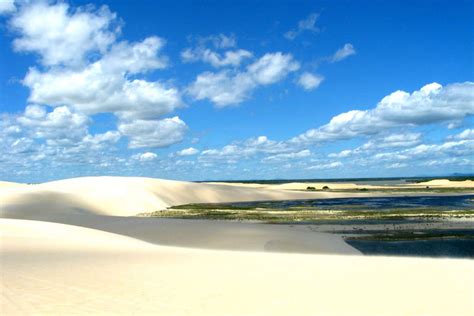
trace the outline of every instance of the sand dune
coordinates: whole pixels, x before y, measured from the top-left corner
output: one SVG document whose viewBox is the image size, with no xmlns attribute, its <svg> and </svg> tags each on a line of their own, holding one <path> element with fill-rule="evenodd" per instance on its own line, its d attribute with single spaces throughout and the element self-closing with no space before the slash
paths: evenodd
<svg viewBox="0 0 474 316">
<path fill-rule="evenodd" d="M 435 179 L 437 180 L 432 180 L 418 183 L 410 184 L 412 186 L 431 186 L 436 187 L 455 188 L 474 188 L 474 181 L 469 180 L 459 181 L 453 181 L 446 179 Z"/>
<path fill-rule="evenodd" d="M 109 233 L 66 225 L 31 221 L 1 219 L 2 254 L 1 315 L 118 315 L 327 315 L 473 315 L 474 267 L 472 261 L 462 260 L 351 257 L 318 255 L 276 254 L 199 250 L 158 246 Z"/>
<path fill-rule="evenodd" d="M 301 192 L 270 188 L 193 183 L 142 178 L 91 177 L 65 180 L 36 185 L 7 185 L 0 190 L 0 228 L 0 315 L 157 315 L 443 315 L 473 315 L 474 261 L 468 260 L 426 259 L 347 256 L 360 253 L 337 236 L 313 232 L 305 226 L 247 224 L 234 222 L 198 221 L 134 217 L 136 213 L 160 209 L 173 205 L 200 202 L 222 202 L 244 200 L 288 199 L 343 196 L 345 194 Z"/>
<path fill-rule="evenodd" d="M 10 214 L 14 212 L 47 212 L 88 213 L 119 216 L 131 216 L 144 212 L 149 212 L 164 209 L 170 206 L 192 203 L 206 203 L 240 201 L 284 199 L 304 199 L 330 196 L 326 193 L 318 192 L 297 192 L 281 190 L 264 190 L 256 188 L 238 187 L 216 184 L 197 183 L 146 178 L 130 177 L 83 177 L 51 182 L 37 185 L 14 187 L 0 191 L 0 211 L 4 214 Z M 51 203 L 58 200 L 61 202 Z"/>
<path fill-rule="evenodd" d="M 210 183 L 238 187 L 244 187 L 279 190 L 306 190 L 307 187 L 313 187 L 318 190 L 320 190 L 326 186 L 332 189 L 340 190 L 369 189 L 406 188 L 422 186 L 431 186 L 441 188 L 474 188 L 474 181 L 469 180 L 457 181 L 453 181 L 446 179 L 438 179 L 417 183 L 410 183 L 394 185 L 385 185 L 361 184 L 346 182 L 296 182 L 277 184 L 267 184 L 247 183 L 231 182 L 233 183 L 225 182 L 212 182 Z"/>
<path fill-rule="evenodd" d="M 338 236 L 316 233 L 305 227 L 291 227 L 287 225 L 260 225 L 240 223 L 181 220 L 135 217 L 137 213 L 162 209 L 171 205 L 199 202 L 219 202 L 245 200 L 261 200 L 299 198 L 307 198 L 311 196 L 327 197 L 327 193 L 314 193 L 282 191 L 247 188 L 235 188 L 227 186 L 142 178 L 104 177 L 90 177 L 64 180 L 0 191 L 0 217 L 54 222 L 92 228 L 128 236 L 157 244 L 203 248 L 315 253 L 361 254 L 356 250 L 349 246 Z"/>
<path fill-rule="evenodd" d="M 10 188 L 15 187 L 26 186 L 26 184 L 11 182 L 4 181 L 0 181 L 0 189 Z"/>
</svg>

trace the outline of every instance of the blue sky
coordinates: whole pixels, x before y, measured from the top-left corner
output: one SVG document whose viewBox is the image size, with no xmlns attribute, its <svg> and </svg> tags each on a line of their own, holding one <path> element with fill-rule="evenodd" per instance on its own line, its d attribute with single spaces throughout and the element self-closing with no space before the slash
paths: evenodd
<svg viewBox="0 0 474 316">
<path fill-rule="evenodd" d="M 473 1 L 350 1 L 201 1 L 133 1 L 73 1 L 69 2 L 0 0 L 0 180 L 35 182 L 86 175 L 130 175 L 192 180 L 409 176 L 474 172 L 473 7 Z"/>
</svg>

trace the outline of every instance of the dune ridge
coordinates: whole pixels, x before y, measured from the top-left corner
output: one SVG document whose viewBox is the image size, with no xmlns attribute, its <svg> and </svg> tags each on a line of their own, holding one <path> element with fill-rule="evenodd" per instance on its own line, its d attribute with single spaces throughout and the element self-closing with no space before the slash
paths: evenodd
<svg viewBox="0 0 474 316">
<path fill-rule="evenodd" d="M 73 212 L 83 211 L 98 215 L 131 216 L 144 212 L 149 212 L 163 209 L 175 205 L 194 203 L 209 203 L 258 200 L 322 198 L 330 196 L 326 193 L 298 192 L 282 190 L 263 190 L 259 188 L 243 187 L 231 187 L 226 185 L 188 182 L 136 177 L 83 177 L 56 181 L 36 185 L 12 186 L 0 191 L 0 204 L 3 212 L 20 212 L 25 209 L 46 211 L 51 208 L 56 211 L 61 211 L 50 203 L 51 199 L 61 199 L 63 203 L 58 203 L 62 211 Z"/>
</svg>

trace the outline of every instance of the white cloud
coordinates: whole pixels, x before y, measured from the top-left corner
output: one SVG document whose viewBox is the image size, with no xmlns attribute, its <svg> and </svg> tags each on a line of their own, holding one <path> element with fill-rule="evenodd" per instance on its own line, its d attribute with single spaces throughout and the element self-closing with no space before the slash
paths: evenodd
<svg viewBox="0 0 474 316">
<path fill-rule="evenodd" d="M 135 74 L 163 68 L 167 67 L 168 62 L 168 58 L 160 55 L 158 55 L 164 46 L 165 44 L 165 40 L 156 36 L 151 36 L 140 42 L 131 43 L 123 41 L 115 44 L 111 47 L 110 51 L 103 55 L 103 57 L 100 62 L 100 67 L 104 68 L 104 72 L 113 73 L 118 73 Z"/>
<path fill-rule="evenodd" d="M 164 61 L 156 55 L 161 47 L 162 41 L 154 36 L 146 39 L 142 42 L 132 44 L 120 43 L 113 47 L 111 51 L 99 60 L 80 70 L 66 69 L 52 69 L 46 72 L 41 72 L 34 68 L 30 69 L 23 82 L 32 91 L 28 101 L 53 106 L 68 105 L 85 114 L 91 114 L 111 112 L 123 117 L 132 118 L 148 118 L 153 119 L 170 112 L 176 108 L 182 106 L 181 97 L 177 89 L 158 82 L 150 82 L 138 79 L 132 80 L 127 80 L 127 73 L 133 74 L 164 67 Z"/>
<path fill-rule="evenodd" d="M 366 143 L 359 148 L 365 150 L 379 148 L 407 147 L 415 146 L 421 142 L 421 133 L 402 133 L 400 134 L 393 134 L 383 137 L 378 137 L 371 140 Z"/>
<path fill-rule="evenodd" d="M 96 11 L 87 6 L 73 11 L 66 3 L 60 3 L 53 5 L 49 5 L 45 2 L 37 2 L 22 7 L 10 22 L 12 29 L 19 33 L 20 37 L 14 40 L 14 47 L 16 51 L 33 52 L 40 54 L 42 63 L 46 65 L 72 64 L 77 65 L 83 62 L 85 55 L 94 52 L 104 53 L 114 41 L 120 29 L 111 27 L 115 24 L 116 17 L 105 5 Z"/>
<path fill-rule="evenodd" d="M 289 31 L 284 34 L 284 37 L 290 40 L 294 39 L 303 32 L 308 31 L 315 33 L 320 32 L 319 28 L 314 25 L 319 17 L 319 14 L 313 13 L 312 13 L 305 19 L 298 22 L 298 24 L 297 28 Z"/>
<path fill-rule="evenodd" d="M 256 83 L 262 85 L 266 85 L 274 83 L 279 81 L 285 77 L 289 73 L 298 70 L 300 66 L 298 62 L 294 60 L 292 54 L 284 54 L 280 52 L 275 53 L 268 53 L 255 62 L 248 66 L 247 72 L 253 79 Z"/>
<path fill-rule="evenodd" d="M 386 168 L 393 169 L 404 168 L 408 166 L 406 163 L 397 163 L 399 162 L 391 164 L 390 164 L 386 166 Z"/>
<path fill-rule="evenodd" d="M 220 149 L 210 149 L 202 151 L 198 159 L 202 162 L 207 162 L 217 160 L 230 163 L 234 163 L 241 159 L 247 159 L 259 154 L 277 154 L 290 152 L 292 149 L 282 142 L 270 140 L 265 136 L 260 136 L 258 137 L 248 139 L 242 142 L 235 142 L 225 146 Z"/>
<path fill-rule="evenodd" d="M 14 0 L 1 0 L 0 3 L 0 15 L 12 13 L 12 12 L 16 11 L 15 2 Z"/>
<path fill-rule="evenodd" d="M 266 157 L 261 161 L 265 162 L 279 162 L 281 161 L 298 159 L 302 158 L 309 157 L 311 154 L 310 150 L 307 149 L 299 151 L 298 152 L 284 153 L 283 153 Z"/>
<path fill-rule="evenodd" d="M 474 114 L 474 83 L 470 82 L 450 84 L 444 87 L 436 83 L 429 84 L 410 94 L 403 91 L 397 91 L 383 98 L 373 110 L 354 110 L 339 114 L 331 119 L 329 123 L 316 129 L 312 129 L 294 138 L 289 142 L 298 143 L 314 143 L 342 139 L 347 139 L 365 135 L 374 135 L 391 128 L 404 126 L 409 127 L 462 119 L 467 116 Z"/>
<path fill-rule="evenodd" d="M 121 137 L 120 133 L 116 131 L 108 131 L 106 132 L 101 134 L 89 135 L 83 138 L 82 142 L 88 146 L 102 146 L 103 144 L 112 143 L 116 143 Z"/>
<path fill-rule="evenodd" d="M 461 140 L 474 140 L 474 129 L 465 129 L 465 130 L 458 134 L 448 137 L 448 139 Z"/>
<path fill-rule="evenodd" d="M 35 105 L 29 105 L 25 110 L 24 115 L 18 117 L 17 120 L 20 125 L 25 127 L 33 138 L 39 138 L 46 139 L 47 143 L 51 145 L 69 145 L 74 144 L 78 141 L 82 140 L 87 134 L 87 128 L 89 121 L 88 117 L 82 114 L 72 112 L 67 106 L 58 107 L 48 113 L 45 107 Z"/>
<path fill-rule="evenodd" d="M 240 103 L 247 99 L 253 90 L 261 85 L 267 85 L 275 83 L 281 80 L 291 72 L 298 70 L 300 66 L 298 62 L 294 60 L 292 54 L 283 54 L 278 52 L 276 53 L 268 53 L 255 62 L 249 65 L 246 70 L 241 72 L 221 71 L 217 73 L 205 72 L 197 76 L 196 80 L 189 86 L 188 91 L 196 100 L 210 99 L 217 107 L 223 107 Z"/>
<path fill-rule="evenodd" d="M 44 105 L 60 108 L 66 107 L 76 115 L 86 116 L 101 113 L 111 113 L 118 117 L 118 123 L 130 138 L 130 147 L 148 147 L 143 141 L 150 139 L 149 147 L 166 146 L 182 138 L 178 122 L 173 119 L 160 119 L 165 115 L 184 105 L 179 90 L 169 84 L 158 81 L 148 81 L 138 77 L 151 71 L 168 67 L 168 58 L 160 54 L 165 42 L 162 38 L 151 36 L 139 42 L 116 41 L 119 31 L 116 16 L 105 5 L 97 10 L 90 6 L 72 10 L 64 3 L 50 5 L 46 1 L 23 5 L 19 13 L 12 18 L 10 24 L 19 36 L 14 42 L 15 48 L 20 51 L 40 53 L 44 67 L 39 68 L 30 68 L 22 83 L 30 89 L 29 103 Z M 142 122 L 149 128 L 154 125 L 167 130 L 162 134 L 169 133 L 170 140 L 161 139 L 157 131 L 152 131 L 150 137 L 137 134 L 137 122 Z M 82 132 L 84 138 L 89 134 Z M 170 128 L 170 124 L 176 128 Z"/>
<path fill-rule="evenodd" d="M 158 155 L 154 153 L 150 152 L 144 152 L 146 153 L 141 153 L 133 155 L 132 158 L 139 161 L 143 162 L 147 162 L 155 160 L 158 158 Z"/>
<path fill-rule="evenodd" d="M 222 54 L 216 52 L 209 49 L 200 48 L 192 49 L 188 48 L 181 53 L 181 57 L 184 62 L 193 62 L 200 61 L 211 64 L 213 67 L 217 68 L 227 66 L 239 66 L 244 59 L 252 58 L 253 54 L 246 50 L 241 49 L 237 50 L 233 50 L 227 51 Z"/>
<path fill-rule="evenodd" d="M 303 72 L 300 76 L 298 80 L 298 84 L 306 90 L 312 90 L 316 88 L 321 84 L 324 79 L 324 77 L 320 75 L 314 74 L 312 74 L 308 72 Z"/>
<path fill-rule="evenodd" d="M 224 49 L 231 48 L 236 46 L 236 39 L 234 35 L 233 34 L 229 35 L 226 35 L 221 33 L 221 34 L 207 36 L 205 37 L 197 37 L 197 41 L 199 46 L 204 46 L 210 43 L 217 49 Z"/>
<path fill-rule="evenodd" d="M 333 158 L 344 158 L 349 157 L 352 153 L 353 155 L 353 150 L 342 150 L 341 152 L 337 153 L 332 153 L 328 155 L 328 157 Z"/>
<path fill-rule="evenodd" d="M 176 154 L 179 156 L 190 156 L 198 154 L 199 152 L 200 151 L 195 148 L 191 147 L 184 149 L 177 152 Z"/>
<path fill-rule="evenodd" d="M 309 170 L 317 170 L 332 169 L 340 167 L 344 166 L 343 165 L 341 162 L 337 161 L 335 162 L 326 163 L 318 164 L 314 165 L 307 168 Z"/>
<path fill-rule="evenodd" d="M 356 52 L 352 44 L 348 43 L 346 43 L 343 47 L 339 49 L 331 56 L 330 61 L 333 62 L 337 62 L 347 58 L 348 57 L 352 55 L 356 54 Z"/>
<path fill-rule="evenodd" d="M 186 125 L 179 117 L 175 116 L 176 117 L 159 120 L 134 120 L 130 122 L 123 122 L 119 124 L 118 128 L 121 134 L 129 137 L 129 148 L 156 147 L 166 147 L 176 143 L 181 142 L 187 129 Z"/>
</svg>

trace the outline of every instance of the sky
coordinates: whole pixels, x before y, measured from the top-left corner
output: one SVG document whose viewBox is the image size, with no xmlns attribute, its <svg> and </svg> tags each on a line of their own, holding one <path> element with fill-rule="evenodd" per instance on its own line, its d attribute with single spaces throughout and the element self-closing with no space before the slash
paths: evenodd
<svg viewBox="0 0 474 316">
<path fill-rule="evenodd" d="M 141 176 L 184 180 L 279 179 L 425 176 L 474 173 L 474 88 L 473 39 L 474 1 L 111 1 L 52 1 L 0 0 L 0 181 L 39 182 L 72 177 L 104 175 Z"/>
</svg>

